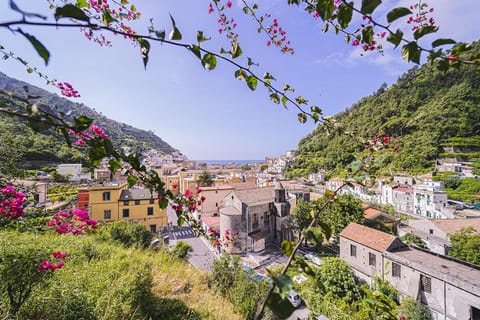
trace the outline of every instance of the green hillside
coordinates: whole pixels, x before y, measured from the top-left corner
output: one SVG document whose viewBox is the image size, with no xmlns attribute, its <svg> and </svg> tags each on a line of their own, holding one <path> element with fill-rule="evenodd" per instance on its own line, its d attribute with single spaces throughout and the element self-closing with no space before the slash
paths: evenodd
<svg viewBox="0 0 480 320">
<path fill-rule="evenodd" d="M 11 78 L 0 72 L 0 89 L 7 92 L 11 91 L 20 96 L 26 95 L 26 87 L 29 95 L 41 97 L 40 101 L 46 104 L 56 113 L 66 113 L 66 119 L 72 120 L 75 116 L 83 115 L 95 119 L 95 123 L 101 127 L 118 146 L 126 146 L 138 151 L 153 148 L 167 154 L 173 154 L 176 150 L 152 132 L 135 128 L 129 125 L 112 120 L 102 115 L 90 108 L 80 103 L 76 103 L 24 82 Z M 4 145 L 13 145 L 22 150 L 24 162 L 33 166 L 42 165 L 51 165 L 62 162 L 85 162 L 85 154 L 80 151 L 70 148 L 64 143 L 58 143 L 62 138 L 54 134 L 34 135 L 32 130 L 14 119 L 3 116 L 0 120 L 0 142 Z M 20 103 L 8 95 L 0 92 L 0 101 L 4 106 L 13 108 Z M 11 132 L 18 133 L 12 136 Z"/>
<path fill-rule="evenodd" d="M 386 163 L 380 170 L 380 174 L 387 174 L 391 172 L 421 173 L 432 171 L 435 158 L 455 156 L 461 160 L 480 158 L 480 76 L 476 67 L 462 66 L 457 70 L 442 72 L 429 65 L 411 69 L 400 77 L 397 82 L 388 88 L 385 84 L 372 95 L 362 99 L 343 112 L 333 117 L 336 124 L 334 131 L 322 124 L 301 140 L 298 147 L 299 155 L 294 165 L 288 169 L 287 175 L 300 176 L 323 169 L 341 175 L 358 157 L 361 148 L 352 136 L 367 139 L 376 133 L 394 138 L 395 144 L 399 146 L 399 150 L 388 157 Z"/>
</svg>

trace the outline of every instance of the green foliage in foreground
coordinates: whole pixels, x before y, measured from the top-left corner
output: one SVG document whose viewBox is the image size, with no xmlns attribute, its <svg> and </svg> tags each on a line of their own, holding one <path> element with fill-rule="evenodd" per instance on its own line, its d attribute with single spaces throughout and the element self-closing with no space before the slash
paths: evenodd
<svg viewBox="0 0 480 320">
<path fill-rule="evenodd" d="M 295 284 L 295 288 L 303 298 L 308 308 L 317 314 L 322 314 L 333 320 L 355 320 L 374 319 L 397 320 L 401 315 L 405 315 L 407 319 L 424 320 L 431 320 L 431 314 L 413 299 L 405 298 L 400 306 L 398 302 L 399 292 L 387 282 L 377 277 L 373 279 L 371 289 L 358 280 L 349 266 L 339 258 L 326 258 L 324 264 L 318 268 L 314 268 L 315 276 L 299 284 Z"/>
<path fill-rule="evenodd" d="M 214 292 L 224 297 L 233 304 L 235 311 L 242 315 L 243 319 L 253 319 L 255 315 L 258 305 L 268 291 L 265 281 L 257 282 L 251 274 L 245 272 L 240 264 L 238 256 L 222 255 L 219 260 L 214 261 L 212 272 L 210 276 L 210 286 Z M 270 314 L 271 318 L 275 316 Z"/>
<path fill-rule="evenodd" d="M 180 240 L 176 242 L 174 246 L 171 250 L 171 254 L 175 257 L 180 259 L 184 259 L 187 257 L 188 253 L 192 251 L 193 250 L 191 245 L 183 241 Z"/>
<path fill-rule="evenodd" d="M 166 253 L 123 248 L 103 241 L 97 241 L 94 235 L 81 236 L 29 233 L 22 233 L 11 231 L 0 231 L 0 256 L 2 260 L 0 267 L 0 303 L 3 307 L 0 311 L 0 317 L 10 317 L 14 315 L 20 319 L 141 319 L 145 318 L 158 319 L 200 319 L 200 313 L 190 309 L 182 302 L 156 296 L 152 292 L 152 266 L 162 260 Z M 46 270 L 38 273 L 40 261 L 47 260 L 55 261 L 51 254 L 52 251 L 68 252 L 68 257 L 64 258 L 65 266 L 54 271 Z"/>
</svg>

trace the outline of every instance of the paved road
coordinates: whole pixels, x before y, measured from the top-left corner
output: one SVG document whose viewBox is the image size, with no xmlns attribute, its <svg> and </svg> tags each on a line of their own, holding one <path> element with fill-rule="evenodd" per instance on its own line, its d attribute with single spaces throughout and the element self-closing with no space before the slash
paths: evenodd
<svg viewBox="0 0 480 320">
<path fill-rule="evenodd" d="M 312 312 L 302 303 L 302 305 L 293 312 L 287 319 L 288 320 L 307 319 L 309 314 Z"/>
<path fill-rule="evenodd" d="M 169 228 L 170 240 L 170 245 L 174 245 L 176 241 L 180 240 L 189 243 L 192 247 L 193 251 L 189 255 L 188 261 L 196 268 L 210 272 L 212 268 L 213 262 L 217 257 L 211 248 L 207 244 L 207 240 L 201 237 L 196 237 L 192 228 L 186 224 L 181 227 L 177 226 L 177 217 L 175 211 L 169 206 L 167 209 L 168 222 L 172 224 Z"/>
</svg>

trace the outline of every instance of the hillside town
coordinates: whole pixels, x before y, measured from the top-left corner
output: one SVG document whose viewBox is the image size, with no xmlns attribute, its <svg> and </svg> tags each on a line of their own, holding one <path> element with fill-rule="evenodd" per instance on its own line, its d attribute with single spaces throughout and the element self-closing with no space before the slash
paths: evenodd
<svg viewBox="0 0 480 320">
<path fill-rule="evenodd" d="M 480 319 L 480 267 L 446 256 L 452 248 L 451 236 L 470 226 L 477 234 L 480 230 L 480 210 L 476 206 L 448 198 L 443 182 L 434 180 L 432 174 L 419 176 L 396 175 L 388 179 L 378 179 L 370 185 L 334 177 L 327 178 L 326 172 L 311 174 L 308 179 L 288 180 L 284 175 L 285 168 L 295 160 L 295 149 L 280 157 L 267 157 L 264 161 L 248 164 L 213 164 L 199 163 L 150 151 L 143 158 L 143 164 L 158 173 L 168 189 L 178 195 L 189 194 L 196 191 L 203 199 L 196 208 L 188 210 L 190 221 L 203 229 L 201 239 L 212 259 L 197 267 L 209 271 L 213 260 L 224 254 L 239 255 L 243 264 L 261 277 L 266 277 L 266 269 L 286 261 L 280 249 L 282 242 L 298 240 L 291 217 L 299 203 L 315 201 L 331 191 L 342 195 L 350 195 L 361 201 L 365 224 L 351 223 L 340 232 L 338 239 L 326 239 L 332 254 L 344 260 L 365 283 L 372 284 L 375 276 L 387 281 L 403 295 L 417 300 L 428 307 L 434 319 Z M 47 191 L 50 186 L 62 184 L 53 180 L 51 175 L 38 175 L 35 181 L 21 181 L 37 188 L 39 203 L 50 208 L 77 207 L 88 211 L 90 217 L 101 223 L 120 221 L 143 225 L 161 241 L 171 245 L 187 233 L 196 238 L 198 233 L 177 225 L 176 216 L 170 206 L 161 210 L 156 203 L 158 195 L 139 183 L 130 187 L 121 170 L 112 174 L 104 162 L 104 167 L 94 169 L 93 173 L 84 171 L 81 164 L 62 164 L 57 166 L 56 179 L 63 176 L 63 183 L 78 185 L 78 193 L 67 201 L 52 202 Z M 460 179 L 474 176 L 471 163 L 437 161 L 436 172 L 455 172 Z M 322 260 L 307 246 L 300 252 L 311 261 L 322 264 Z M 406 235 L 413 235 L 426 245 L 421 247 L 404 241 Z"/>
</svg>

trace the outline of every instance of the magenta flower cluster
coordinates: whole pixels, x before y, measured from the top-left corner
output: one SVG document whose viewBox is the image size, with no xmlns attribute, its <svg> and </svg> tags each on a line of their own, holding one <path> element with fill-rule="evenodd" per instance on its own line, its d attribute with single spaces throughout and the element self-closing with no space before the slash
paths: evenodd
<svg viewBox="0 0 480 320">
<path fill-rule="evenodd" d="M 60 212 L 52 216 L 50 220 L 47 222 L 47 226 L 54 227 L 56 232 L 59 234 L 66 234 L 71 233 L 76 235 L 84 232 L 88 232 L 92 230 L 97 228 L 97 221 L 89 218 L 88 212 L 80 209 L 74 209 L 71 213 L 66 211 Z"/>
<path fill-rule="evenodd" d="M 52 263 L 51 261 L 45 260 L 40 263 L 38 270 L 38 272 L 43 272 L 48 270 L 53 271 L 54 271 L 63 267 L 64 266 L 64 262 L 63 261 L 59 261 L 56 263 Z M 52 256 L 56 259 L 60 260 L 65 258 L 69 255 L 68 254 L 58 251 L 54 251 L 53 253 L 52 251 Z"/>
<path fill-rule="evenodd" d="M 26 201 L 24 193 L 16 190 L 16 188 L 12 185 L 7 185 L 0 189 L 0 218 L 5 219 L 16 219 L 24 215 L 24 211 L 23 206 Z"/>
<path fill-rule="evenodd" d="M 90 134 L 89 132 L 85 132 L 83 131 L 79 132 L 74 130 L 70 130 L 70 134 L 74 136 L 76 136 L 77 140 L 75 142 L 76 145 L 83 145 L 87 144 L 85 140 L 90 140 L 94 138 L 96 136 L 106 139 L 108 136 L 99 126 L 92 124 L 89 129 L 94 135 Z"/>
<path fill-rule="evenodd" d="M 70 83 L 66 82 L 58 82 L 54 81 L 54 85 L 61 90 L 61 94 L 64 96 L 68 97 L 72 97 L 76 98 L 80 97 L 80 95 L 78 91 L 74 89 L 72 85 Z"/>
</svg>

